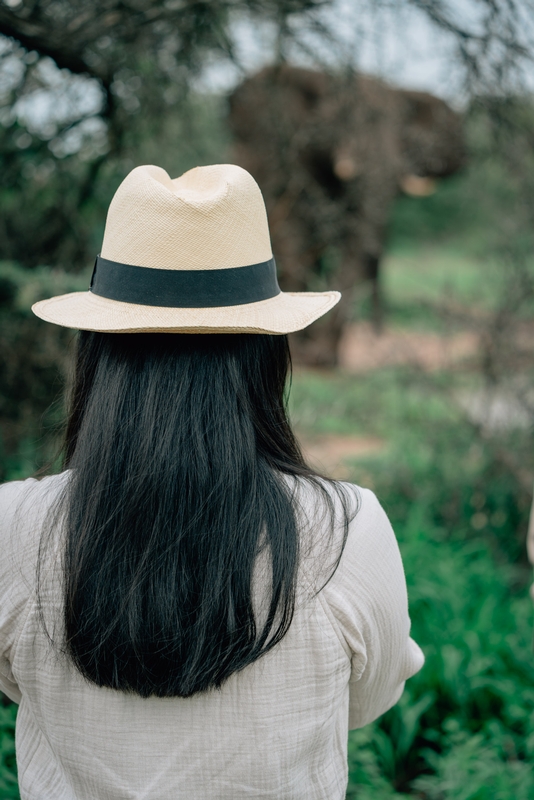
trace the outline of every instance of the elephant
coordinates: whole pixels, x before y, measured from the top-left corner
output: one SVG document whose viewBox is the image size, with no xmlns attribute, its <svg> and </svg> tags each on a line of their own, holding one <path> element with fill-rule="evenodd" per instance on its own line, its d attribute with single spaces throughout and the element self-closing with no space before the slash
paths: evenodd
<svg viewBox="0 0 534 800">
<path fill-rule="evenodd" d="M 264 194 L 281 288 L 285 291 L 315 291 L 333 287 L 342 291 L 342 299 L 334 311 L 303 333 L 292 337 L 293 356 L 302 363 L 320 366 L 335 366 L 339 341 L 357 290 L 365 280 L 370 282 L 374 321 L 379 328 L 382 314 L 379 279 L 380 265 L 392 204 L 401 189 L 418 194 L 428 193 L 432 179 L 454 174 L 466 161 L 461 117 L 441 99 L 425 92 L 394 88 L 377 78 L 352 72 L 338 75 L 286 64 L 270 66 L 245 79 L 230 95 L 228 118 L 233 141 L 233 160 L 253 174 Z"/>
</svg>

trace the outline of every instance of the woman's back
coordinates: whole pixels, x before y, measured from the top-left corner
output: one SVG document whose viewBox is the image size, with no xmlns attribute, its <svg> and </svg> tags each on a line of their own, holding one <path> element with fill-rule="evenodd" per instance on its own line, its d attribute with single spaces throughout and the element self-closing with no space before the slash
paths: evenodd
<svg viewBox="0 0 534 800">
<path fill-rule="evenodd" d="M 41 527 L 48 507 L 69 476 L 67 472 L 44 480 L 7 484 L 0 489 L 0 548 L 7 556 L 0 567 L 0 623 L 10 644 L 0 665 L 0 688 L 21 702 L 17 725 L 17 755 L 21 796 L 27 800 L 121 800 L 126 797 L 165 800 L 172 798 L 234 800 L 254 797 L 298 800 L 341 800 L 345 793 L 347 716 L 350 728 L 360 727 L 381 714 L 398 700 L 405 680 L 421 667 L 423 654 L 410 638 L 404 575 L 396 541 L 385 514 L 371 491 L 347 486 L 361 506 L 352 521 L 341 560 L 333 577 L 317 595 L 314 591 L 337 556 L 335 536 L 327 553 L 320 527 L 305 524 L 295 614 L 287 634 L 277 646 L 243 670 L 233 674 L 221 687 L 187 698 L 143 698 L 88 683 L 66 657 L 53 650 L 40 623 L 34 577 Z M 43 612 L 53 626 L 61 600 L 59 574 L 52 569 L 43 580 Z M 320 518 L 317 492 L 303 481 L 298 496 L 309 522 Z M 317 553 L 322 552 L 322 570 L 317 571 Z"/>
<path fill-rule="evenodd" d="M 397 701 L 405 680 L 422 666 L 422 653 L 410 639 L 405 577 L 390 523 L 372 493 L 319 476 L 305 462 L 287 414 L 287 387 L 291 364 L 287 334 L 307 326 L 339 302 L 338 292 L 282 293 L 278 287 L 262 196 L 250 174 L 230 164 L 195 169 L 174 180 L 154 165 L 136 168 L 121 184 L 111 204 L 90 290 L 40 301 L 33 309 L 46 320 L 81 329 L 61 475 L 0 486 L 0 688 L 21 705 L 16 726 L 17 760 L 22 800 L 170 800 L 242 800 L 253 797 L 283 800 L 342 800 L 346 785 L 348 728 L 367 724 Z"/>
</svg>

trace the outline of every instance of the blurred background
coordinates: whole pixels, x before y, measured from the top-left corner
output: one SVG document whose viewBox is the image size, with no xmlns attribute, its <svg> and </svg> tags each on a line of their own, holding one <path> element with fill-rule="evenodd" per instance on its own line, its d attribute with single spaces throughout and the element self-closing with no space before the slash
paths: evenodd
<svg viewBox="0 0 534 800">
<path fill-rule="evenodd" d="M 289 409 L 309 460 L 327 473 L 374 489 L 393 522 L 405 564 L 414 637 L 426 654 L 426 667 L 410 681 L 399 704 L 378 721 L 349 735 L 349 799 L 374 800 L 407 797 L 425 800 L 527 800 L 534 797 L 534 683 L 531 581 L 526 545 L 534 477 L 534 10 L 530 0 L 169 0 L 0 0 L 0 481 L 24 478 L 43 468 L 60 469 L 56 456 L 64 413 L 63 394 L 75 333 L 46 325 L 31 315 L 30 303 L 53 294 L 86 289 L 101 242 L 107 206 L 120 181 L 136 164 L 157 163 L 175 177 L 195 165 L 231 162 L 247 167 L 265 194 L 281 285 L 288 290 L 343 289 L 343 301 L 336 311 L 291 341 L 295 365 Z M 17 798 L 14 740 L 15 705 L 0 701 L 0 799 Z"/>
</svg>

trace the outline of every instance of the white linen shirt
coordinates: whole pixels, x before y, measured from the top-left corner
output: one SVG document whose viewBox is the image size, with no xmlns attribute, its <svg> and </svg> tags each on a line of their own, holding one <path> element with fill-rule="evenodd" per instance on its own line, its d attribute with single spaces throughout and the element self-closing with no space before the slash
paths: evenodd
<svg viewBox="0 0 534 800">
<path fill-rule="evenodd" d="M 272 651 L 228 680 L 222 688 L 186 698 L 144 698 L 93 685 L 82 677 L 68 659 L 52 649 L 39 621 L 35 589 L 35 571 L 41 526 L 46 512 L 68 473 L 38 481 L 31 479 L 0 486 L 0 689 L 19 705 L 16 727 L 16 750 L 21 800 L 245 800 L 343 800 L 347 783 L 347 731 L 367 724 L 398 702 L 406 680 L 422 667 L 424 654 L 409 636 L 410 625 L 404 572 L 398 546 L 387 517 L 372 491 L 344 484 L 361 506 L 350 526 L 347 542 L 335 574 L 319 593 L 302 591 L 288 634 Z M 310 535 L 324 524 L 308 487 L 301 497 Z M 44 592 L 44 608 L 60 608 L 61 586 L 58 573 L 51 595 Z M 318 557 L 318 549 L 303 547 L 303 563 Z"/>
</svg>

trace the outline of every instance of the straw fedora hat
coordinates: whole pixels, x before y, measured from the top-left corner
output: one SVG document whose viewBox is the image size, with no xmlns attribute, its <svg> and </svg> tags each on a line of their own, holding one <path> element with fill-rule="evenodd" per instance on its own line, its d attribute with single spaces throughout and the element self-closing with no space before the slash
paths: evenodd
<svg viewBox="0 0 534 800">
<path fill-rule="evenodd" d="M 339 292 L 281 292 L 277 281 L 264 202 L 258 185 L 247 171 L 235 165 L 218 165 L 194 168 L 173 181 L 161 167 L 148 165 L 135 168 L 121 183 L 109 207 L 101 253 L 97 258 L 89 291 L 71 293 L 36 302 L 31 308 L 40 319 L 70 328 L 107 332 L 154 332 L 158 331 L 190 333 L 240 332 L 286 334 L 304 328 L 331 309 L 340 299 Z"/>
</svg>

